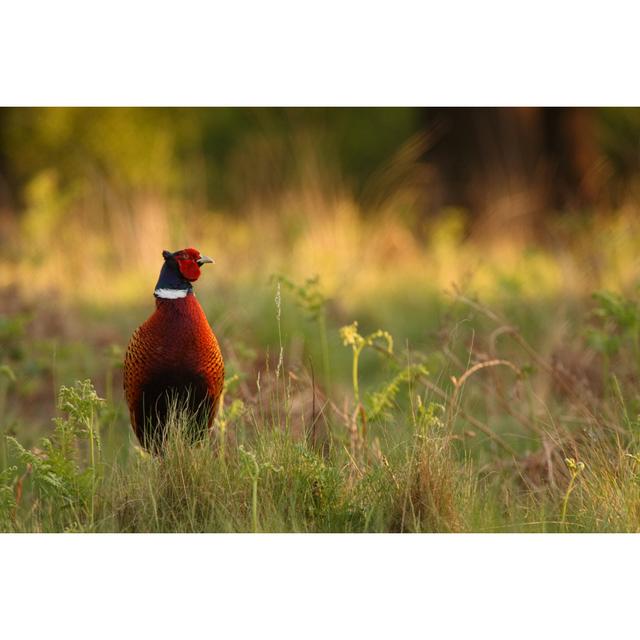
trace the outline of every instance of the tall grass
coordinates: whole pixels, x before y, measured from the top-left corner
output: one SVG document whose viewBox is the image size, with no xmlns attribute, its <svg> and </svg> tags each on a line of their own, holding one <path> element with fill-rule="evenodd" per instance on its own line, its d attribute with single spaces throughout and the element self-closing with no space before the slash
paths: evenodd
<svg viewBox="0 0 640 640">
<path fill-rule="evenodd" d="M 192 419 L 174 403 L 168 419 L 168 434 L 160 455 L 154 456 L 138 450 L 127 466 L 106 463 L 103 469 L 88 453 L 80 463 L 82 440 L 87 433 L 70 427 L 77 422 L 96 425 L 93 409 L 98 400 L 86 382 L 62 393 L 65 398 L 73 392 L 76 404 L 66 404 L 67 418 L 59 421 L 54 439 L 30 451 L 12 439 L 20 464 L 9 468 L 4 479 L 2 523 L 6 531 L 123 531 L 127 532 L 280 531 L 406 531 L 459 530 L 462 526 L 459 494 L 447 438 L 438 432 L 430 433 L 432 420 L 420 420 L 411 449 L 392 463 L 379 452 L 379 460 L 371 465 L 354 461 L 353 452 L 335 441 L 324 454 L 306 438 L 298 439 L 285 429 L 267 428 L 255 423 L 252 437 L 235 447 L 221 448 L 219 442 L 205 440 L 194 444 Z"/>
</svg>

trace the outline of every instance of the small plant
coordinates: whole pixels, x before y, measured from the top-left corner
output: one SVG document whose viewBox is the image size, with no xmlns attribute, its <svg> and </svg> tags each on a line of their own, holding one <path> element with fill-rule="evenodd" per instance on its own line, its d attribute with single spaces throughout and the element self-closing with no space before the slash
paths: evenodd
<svg viewBox="0 0 640 640">
<path fill-rule="evenodd" d="M 434 402 L 429 402 L 426 406 L 423 402 L 421 396 L 417 396 L 416 424 L 417 428 L 417 434 L 419 438 L 423 438 L 428 437 L 429 433 L 433 431 L 441 431 L 444 427 L 444 423 L 442 417 L 446 409 L 443 404 Z"/>
<path fill-rule="evenodd" d="M 568 503 L 571 494 L 575 488 L 577 479 L 581 473 L 585 470 L 585 464 L 581 461 L 576 462 L 574 458 L 568 457 L 570 458 L 565 458 L 565 463 L 570 473 L 570 480 L 564 496 L 561 517 L 561 526 L 563 530 L 566 530 L 566 519 Z"/>
<path fill-rule="evenodd" d="M 344 326 L 339 330 L 344 346 L 351 346 L 353 354 L 352 363 L 352 381 L 355 409 L 351 419 L 352 447 L 354 451 L 363 449 L 366 442 L 367 428 L 367 418 L 365 409 L 361 401 L 360 395 L 358 371 L 360 355 L 365 348 L 369 347 L 382 352 L 389 356 L 393 355 L 393 339 L 390 333 L 380 329 L 364 337 L 358 332 L 358 324 L 356 320 L 350 325 Z M 360 420 L 360 426 L 358 429 L 358 416 Z M 384 398 L 380 401 L 384 403 Z"/>
<path fill-rule="evenodd" d="M 74 511 L 77 524 L 82 515 L 78 509 L 89 509 L 89 522 L 93 527 L 95 516 L 94 500 L 100 475 L 99 462 L 101 447 L 99 424 L 99 415 L 105 401 L 98 396 L 90 380 L 76 381 L 73 387 L 61 387 L 58 400 L 58 408 L 65 413 L 66 417 L 54 419 L 55 428 L 52 438 L 42 438 L 40 447 L 29 450 L 25 448 L 13 437 L 6 438 L 16 451 L 20 460 L 30 474 L 39 497 L 44 500 L 49 500 L 54 506 Z M 87 440 L 89 444 L 89 466 L 83 465 L 79 459 L 79 440 Z"/>
<path fill-rule="evenodd" d="M 282 467 L 277 467 L 269 462 L 259 462 L 255 453 L 246 449 L 243 445 L 239 445 L 238 449 L 245 473 L 250 477 L 252 485 L 252 507 L 251 511 L 252 515 L 252 521 L 253 533 L 259 532 L 258 513 L 258 483 L 262 470 L 270 470 L 276 473 L 282 472 Z"/>
<path fill-rule="evenodd" d="M 393 339 L 390 333 L 380 329 L 364 337 L 359 333 L 357 320 L 351 324 L 344 326 L 340 329 L 340 333 L 344 346 L 351 346 L 353 351 L 352 368 L 352 381 L 355 404 L 360 406 L 360 397 L 358 373 L 359 359 L 362 352 L 367 346 L 385 352 L 391 356 L 393 353 Z"/>
</svg>

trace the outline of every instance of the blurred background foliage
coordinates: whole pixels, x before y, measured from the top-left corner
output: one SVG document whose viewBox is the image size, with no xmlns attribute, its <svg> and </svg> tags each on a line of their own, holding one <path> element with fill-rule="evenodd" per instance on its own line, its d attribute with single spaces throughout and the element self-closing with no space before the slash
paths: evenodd
<svg viewBox="0 0 640 640">
<path fill-rule="evenodd" d="M 85 376 L 93 377 L 100 393 L 120 398 L 119 365 L 130 332 L 149 314 L 162 250 L 194 246 L 217 259 L 198 284 L 198 293 L 223 344 L 230 370 L 250 379 L 278 349 L 273 274 L 279 274 L 295 285 L 283 292 L 283 333 L 290 361 L 321 363 L 329 351 L 334 386 L 349 385 L 349 354 L 340 343 L 338 328 L 357 319 L 365 335 L 380 328 L 393 332 L 396 343 L 435 352 L 445 336 L 465 336 L 465 313 L 451 306 L 451 291 L 479 296 L 523 329 L 545 356 L 567 359 L 567 366 L 581 367 L 595 352 L 583 351 L 577 360 L 569 351 L 584 337 L 576 325 L 589 311 L 592 291 L 604 288 L 634 296 L 639 281 L 640 109 L 347 108 L 0 108 L 0 361 L 18 375 L 19 384 L 5 376 L 0 386 L 0 402 L 16 416 L 47 426 L 58 385 Z M 293 293 L 310 281 L 323 301 L 328 342 L 321 350 L 317 331 Z M 382 373 L 375 359 L 364 357 L 361 374 L 373 384 Z M 461 358 L 468 345 L 459 341 Z"/>
<path fill-rule="evenodd" d="M 475 233 L 486 242 L 508 233 L 511 241 L 515 233 L 522 241 L 544 241 L 548 222 L 562 212 L 592 213 L 621 207 L 637 194 L 640 145 L 640 112 L 636 109 L 559 109 L 277 108 L 40 108 L 0 110 L 0 206 L 2 213 L 1 240 L 11 243 L 11 234 L 25 233 L 38 248 L 57 225 L 67 224 L 69 217 L 83 215 L 99 228 L 108 228 L 115 211 L 131 216 L 144 216 L 139 210 L 160 204 L 167 212 L 222 211 L 237 218 L 259 211 L 261 215 L 277 215 L 277 204 L 290 193 L 315 190 L 329 198 L 347 193 L 366 216 L 377 212 L 394 200 L 395 214 L 418 230 L 425 219 L 456 209 L 466 217 L 465 233 Z"/>
<path fill-rule="evenodd" d="M 154 191 L 166 196 L 198 199 L 210 207 L 230 206 L 238 208 L 244 205 L 247 192 L 261 196 L 281 190 L 303 179 L 307 162 L 320 159 L 331 162 L 324 169 L 332 176 L 345 176 L 360 191 L 373 172 L 389 160 L 403 142 L 421 129 L 419 111 L 408 109 L 355 109 L 125 108 L 62 109 L 4 109 L 1 118 L 2 160 L 4 196 L 19 204 L 24 202 L 30 182 L 43 172 L 54 171 L 58 189 L 78 197 L 98 194 L 101 180 L 120 193 Z"/>
<path fill-rule="evenodd" d="M 346 108 L 9 108 L 0 110 L 0 240 L 2 248 L 0 284 L 6 286 L 29 277 L 31 287 L 67 289 L 68 273 L 74 272 L 74 293 L 115 285 L 114 297 L 132 295 L 140 283 L 134 276 L 155 266 L 161 247 L 203 242 L 209 252 L 228 250 L 235 277 L 243 272 L 236 253 L 250 251 L 254 259 L 264 260 L 264 268 L 310 276 L 327 271 L 328 286 L 337 286 L 336 265 L 351 257 L 341 275 L 363 263 L 363 252 L 378 251 L 379 260 L 392 260 L 399 269 L 416 257 L 442 276 L 459 281 L 463 265 L 436 257 L 464 244 L 481 255 L 494 246 L 567 251 L 584 237 L 581 232 L 607 221 L 607 232 L 616 233 L 616 215 L 633 219 L 639 195 L 640 111 L 636 109 Z"/>
</svg>

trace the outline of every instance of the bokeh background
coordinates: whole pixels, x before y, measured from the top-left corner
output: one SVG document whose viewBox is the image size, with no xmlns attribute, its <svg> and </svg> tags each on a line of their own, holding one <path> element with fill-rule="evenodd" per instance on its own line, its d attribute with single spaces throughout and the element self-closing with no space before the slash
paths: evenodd
<svg viewBox="0 0 640 640">
<path fill-rule="evenodd" d="M 114 433 L 130 438 L 121 389 L 121 361 L 129 335 L 153 311 L 153 289 L 161 264 L 161 250 L 194 246 L 217 260 L 196 285 L 198 295 L 223 346 L 229 377 L 238 375 L 239 393 L 251 396 L 259 372 L 276 365 L 281 345 L 290 371 L 315 372 L 316 382 L 337 401 L 349 391 L 351 353 L 341 343 L 338 328 L 357 319 L 364 334 L 381 328 L 392 332 L 397 346 L 435 355 L 429 366 L 435 380 L 446 381 L 456 367 L 441 354 L 456 349 L 462 359 L 476 338 L 468 307 L 456 306 L 460 296 L 481 301 L 520 328 L 542 356 L 586 377 L 610 346 L 599 344 L 583 330 L 595 290 L 617 291 L 634 297 L 639 280 L 640 109 L 349 108 L 8 108 L 0 110 L 0 367 L 0 429 L 17 434 L 28 444 L 50 428 L 58 386 L 89 376 L 114 409 Z M 363 386 L 372 388 L 386 374 L 374 353 L 362 360 Z M 275 304 L 278 278 L 281 282 L 281 312 Z M 326 346 L 317 328 L 318 321 L 326 324 Z"/>
</svg>

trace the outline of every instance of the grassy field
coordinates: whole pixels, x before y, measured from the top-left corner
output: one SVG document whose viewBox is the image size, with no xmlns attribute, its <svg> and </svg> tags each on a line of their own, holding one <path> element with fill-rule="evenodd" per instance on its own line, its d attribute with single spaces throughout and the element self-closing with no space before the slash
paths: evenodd
<svg viewBox="0 0 640 640">
<path fill-rule="evenodd" d="M 640 527 L 640 472 L 638 370 L 640 365 L 639 224 L 630 210 L 592 218 L 560 216 L 550 232 L 552 240 L 544 244 L 480 243 L 467 236 L 468 223 L 460 212 L 449 212 L 424 226 L 407 219 L 407 204 L 401 198 L 374 211 L 362 211 L 348 195 L 311 190 L 286 195 L 268 215 L 256 206 L 241 219 L 218 212 L 176 214 L 169 204 L 148 199 L 133 213 L 113 211 L 108 220 L 79 215 L 58 226 L 45 176 L 15 231 L 16 243 L 0 259 L 0 527 L 3 531 L 490 532 L 637 531 Z M 216 258 L 195 289 L 222 346 L 227 368 L 227 387 L 211 441 L 189 446 L 181 435 L 188 418 L 176 410 L 165 456 L 157 458 L 142 453 L 131 430 L 121 388 L 122 357 L 129 335 L 153 310 L 152 292 L 164 248 L 173 250 L 191 245 Z"/>
</svg>

